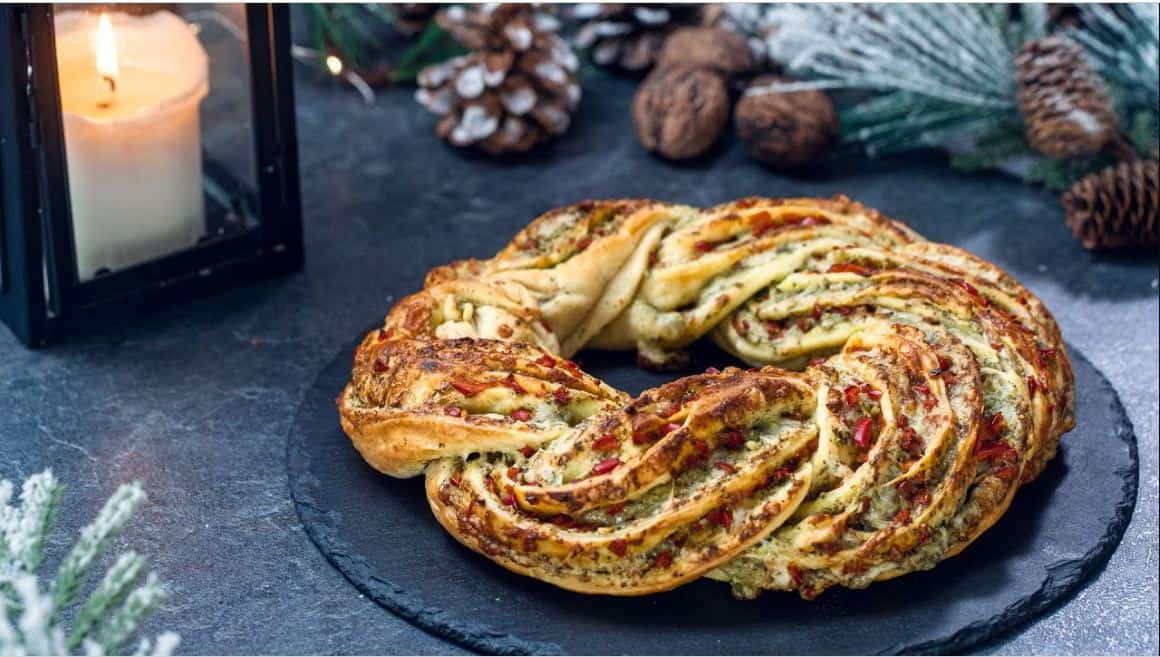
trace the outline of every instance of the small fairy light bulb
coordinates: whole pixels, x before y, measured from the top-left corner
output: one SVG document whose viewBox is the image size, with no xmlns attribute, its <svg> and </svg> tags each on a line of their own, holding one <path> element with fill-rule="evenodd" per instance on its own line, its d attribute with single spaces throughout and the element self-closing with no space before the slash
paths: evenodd
<svg viewBox="0 0 1160 657">
<path fill-rule="evenodd" d="M 325 60 L 327 68 L 332 75 L 336 76 L 342 73 L 343 69 L 343 63 L 339 58 L 333 55 L 328 55 Z"/>
</svg>

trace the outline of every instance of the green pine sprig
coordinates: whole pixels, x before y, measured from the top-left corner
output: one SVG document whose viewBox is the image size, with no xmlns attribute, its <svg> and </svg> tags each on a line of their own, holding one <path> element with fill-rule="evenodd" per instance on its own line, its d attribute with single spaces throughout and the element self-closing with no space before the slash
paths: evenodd
<svg viewBox="0 0 1160 657">
<path fill-rule="evenodd" d="M 81 530 L 78 540 L 62 560 L 49 584 L 43 587 L 37 574 L 43 561 L 45 541 L 53 528 L 62 488 L 49 469 L 25 480 L 17 504 L 13 503 L 14 486 L 7 480 L 0 480 L 0 655 L 39 654 L 69 654 L 81 647 L 88 654 L 122 654 L 146 618 L 166 599 L 167 591 L 153 572 L 141 578 L 145 560 L 133 551 L 120 555 L 91 589 L 83 595 L 101 557 L 146 498 L 138 483 L 123 485 L 105 503 L 95 519 Z M 180 641 L 176 634 L 166 632 L 153 641 L 141 639 L 136 646 L 136 654 L 170 655 Z M 79 604 L 69 632 L 62 618 Z"/>
</svg>

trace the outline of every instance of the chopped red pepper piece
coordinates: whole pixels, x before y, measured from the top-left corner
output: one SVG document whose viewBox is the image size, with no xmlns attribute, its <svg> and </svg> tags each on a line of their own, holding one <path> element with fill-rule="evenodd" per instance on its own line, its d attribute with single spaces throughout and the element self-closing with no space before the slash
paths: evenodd
<svg viewBox="0 0 1160 657">
<path fill-rule="evenodd" d="M 921 383 L 913 386 L 913 390 L 923 397 L 922 402 L 926 409 L 930 409 L 937 405 L 937 398 L 934 397 L 929 387 L 926 383 Z"/>
<path fill-rule="evenodd" d="M 672 555 L 668 552 L 662 552 L 656 556 L 654 563 L 657 568 L 666 568 L 672 564 Z"/>
<path fill-rule="evenodd" d="M 795 566 L 789 565 L 787 570 L 794 585 L 800 587 L 803 581 L 803 575 L 801 569 Z"/>
<path fill-rule="evenodd" d="M 856 444 L 863 449 L 869 449 L 871 445 L 871 434 L 873 427 L 873 418 L 866 417 L 859 420 L 854 431 L 853 439 Z"/>
<path fill-rule="evenodd" d="M 866 266 L 853 263 L 839 263 L 831 266 L 826 273 L 853 273 L 862 276 L 870 276 L 875 270 Z"/>
<path fill-rule="evenodd" d="M 517 507 L 517 501 L 514 495 L 510 493 L 506 493 L 501 499 L 502 503 L 505 505 L 513 508 Z"/>
<path fill-rule="evenodd" d="M 897 524 L 904 524 L 909 521 L 910 517 L 910 513 L 909 509 L 902 509 L 893 516 L 893 521 Z"/>
<path fill-rule="evenodd" d="M 900 447 L 909 454 L 917 456 L 923 452 L 925 448 L 924 442 L 922 438 L 918 436 L 914 429 L 908 426 L 903 426 L 903 435 L 900 443 Z"/>
<path fill-rule="evenodd" d="M 620 440 L 613 434 L 605 434 L 592 443 L 592 448 L 597 451 L 610 451 L 618 447 Z"/>
<path fill-rule="evenodd" d="M 754 237 L 761 237 L 764 233 L 769 231 L 777 226 L 769 212 L 765 211 L 760 211 L 749 216 L 750 226 Z"/>
<path fill-rule="evenodd" d="M 617 457 L 613 456 L 600 461 L 592 468 L 591 475 L 602 475 L 612 471 L 621 464 L 621 460 Z"/>
<path fill-rule="evenodd" d="M 812 215 L 808 215 L 795 222 L 802 226 L 812 226 L 827 225 L 831 223 L 828 219 Z"/>
<path fill-rule="evenodd" d="M 980 294 L 978 290 L 973 285 L 966 281 L 961 279 L 957 279 L 953 281 L 967 292 L 976 302 L 985 307 L 989 305 L 988 300 Z"/>
<path fill-rule="evenodd" d="M 525 446 L 519 450 L 522 455 L 526 458 L 530 458 L 535 452 L 536 448 L 532 446 Z"/>
<path fill-rule="evenodd" d="M 860 397 L 861 391 L 860 387 L 856 385 L 850 385 L 845 388 L 843 392 L 845 402 L 847 406 L 852 407 L 858 403 Z"/>
<path fill-rule="evenodd" d="M 557 514 L 549 519 L 550 522 L 555 525 L 566 528 L 574 528 L 579 526 L 579 523 L 571 517 L 565 514 Z"/>
<path fill-rule="evenodd" d="M 815 321 L 819 321 L 821 318 L 822 312 L 820 308 L 819 304 L 815 303 L 812 310 L 812 316 Z"/>
<path fill-rule="evenodd" d="M 619 557 L 624 557 L 627 552 L 627 541 L 624 539 L 616 539 L 610 542 L 609 547 L 610 551 Z"/>
<path fill-rule="evenodd" d="M 863 387 L 863 392 L 874 401 L 880 400 L 883 394 L 881 390 L 873 387 L 866 383 Z"/>
<path fill-rule="evenodd" d="M 986 440 L 994 440 L 1000 438 L 1006 427 L 1006 423 L 1002 412 L 996 412 L 985 419 L 985 427 L 984 436 Z"/>
<path fill-rule="evenodd" d="M 514 480 L 518 479 L 519 475 L 521 471 L 519 467 L 511 466 L 507 472 L 509 478 Z"/>
<path fill-rule="evenodd" d="M 697 454 L 698 457 L 703 457 L 708 455 L 709 451 L 709 447 L 707 443 L 700 439 L 694 439 L 689 442 L 693 449 Z"/>
<path fill-rule="evenodd" d="M 736 467 L 729 463 L 724 461 L 717 461 L 713 466 L 729 474 L 735 474 L 739 471 Z"/>
<path fill-rule="evenodd" d="M 701 240 L 694 243 L 694 247 L 697 251 L 702 252 L 709 252 L 714 250 L 718 246 L 719 242 L 705 240 Z"/>
<path fill-rule="evenodd" d="M 507 386 L 517 393 L 522 394 L 527 393 L 526 389 L 522 387 L 515 378 L 514 373 L 509 373 L 504 382 Z"/>
<path fill-rule="evenodd" d="M 515 410 L 510 413 L 511 417 L 519 421 L 526 422 L 532 419 L 533 415 L 531 411 L 526 409 L 521 408 Z"/>
<path fill-rule="evenodd" d="M 660 435 L 666 435 L 680 429 L 682 425 L 679 423 L 670 422 L 665 424 L 660 427 Z"/>
<path fill-rule="evenodd" d="M 444 409 L 446 415 L 454 417 L 460 417 L 465 414 L 463 409 L 453 406 L 449 406 Z"/>
<path fill-rule="evenodd" d="M 456 488 L 460 487 L 462 482 L 460 477 L 457 475 L 453 475 L 449 478 L 449 482 Z"/>
<path fill-rule="evenodd" d="M 605 508 L 604 513 L 608 516 L 612 517 L 617 515 L 626 507 L 626 502 L 622 501 L 609 506 Z"/>
<path fill-rule="evenodd" d="M 586 249 L 591 245 L 592 239 L 590 236 L 586 236 L 577 243 L 577 248 L 580 252 Z"/>
<path fill-rule="evenodd" d="M 388 367 L 386 363 L 380 359 L 376 359 L 373 364 L 373 371 L 377 373 L 382 373 L 387 371 Z"/>
<path fill-rule="evenodd" d="M 1029 396 L 1034 396 L 1041 385 L 1036 377 L 1032 376 L 1027 376 L 1027 384 L 1028 392 Z"/>
<path fill-rule="evenodd" d="M 729 429 L 722 433 L 719 441 L 721 445 L 729 449 L 739 449 L 743 447 L 745 442 L 744 436 L 741 431 L 734 429 Z"/>
<path fill-rule="evenodd" d="M 546 367 L 551 368 L 555 367 L 556 361 L 553 357 L 548 354 L 542 354 L 535 362 Z"/>
<path fill-rule="evenodd" d="M 733 522 L 733 511 L 727 507 L 720 507 L 710 512 L 706 515 L 706 519 L 727 529 L 731 529 Z"/>
<path fill-rule="evenodd" d="M 456 377 L 451 380 L 452 387 L 465 396 L 470 397 L 477 395 L 490 387 L 488 384 L 476 383 L 461 377 Z"/>
<path fill-rule="evenodd" d="M 508 377 L 503 380 L 503 385 L 508 385 L 506 386 L 522 395 L 529 391 L 524 389 L 520 382 L 515 380 L 515 374 L 508 373 Z"/>
<path fill-rule="evenodd" d="M 561 405 L 567 404 L 571 398 L 569 391 L 565 388 L 561 386 L 553 391 L 553 397 L 556 402 Z"/>
<path fill-rule="evenodd" d="M 385 329 L 379 328 L 377 336 L 378 340 L 382 341 L 387 339 L 389 335 Z"/>
</svg>

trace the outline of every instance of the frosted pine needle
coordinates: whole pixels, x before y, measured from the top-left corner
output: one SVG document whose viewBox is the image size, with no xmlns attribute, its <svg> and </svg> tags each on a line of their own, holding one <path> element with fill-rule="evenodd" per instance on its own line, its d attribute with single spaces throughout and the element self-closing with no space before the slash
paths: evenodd
<svg viewBox="0 0 1160 657">
<path fill-rule="evenodd" d="M 19 505 L 13 504 L 14 487 L 8 480 L 0 480 L 0 655 L 45 655 L 68 654 L 80 647 L 89 655 L 119 654 L 128 648 L 141 623 L 165 600 L 166 591 L 152 572 L 142 578 L 144 559 L 132 551 L 119 556 L 90 591 L 81 599 L 97 562 L 146 497 L 137 483 L 121 486 L 104 505 L 94 521 L 81 530 L 78 541 L 64 557 L 50 585 L 42 588 L 36 572 L 43 560 L 46 539 L 53 526 L 62 488 L 49 469 L 27 479 L 21 489 Z M 152 642 L 144 638 L 137 642 L 136 654 L 170 655 L 178 644 L 179 636 L 166 632 Z M 71 631 L 66 629 L 61 618 L 67 609 L 80 600 Z"/>
<path fill-rule="evenodd" d="M 764 17 L 770 29 L 769 56 L 803 81 L 778 86 L 773 92 L 800 89 L 856 90 L 872 97 L 840 112 L 843 142 L 872 156 L 977 137 L 1019 120 L 1013 56 L 1023 41 L 1044 35 L 1045 13 L 1041 5 L 1022 5 L 1022 20 L 1012 23 L 1005 5 L 895 4 L 873 6 L 814 4 L 773 6 Z"/>
</svg>

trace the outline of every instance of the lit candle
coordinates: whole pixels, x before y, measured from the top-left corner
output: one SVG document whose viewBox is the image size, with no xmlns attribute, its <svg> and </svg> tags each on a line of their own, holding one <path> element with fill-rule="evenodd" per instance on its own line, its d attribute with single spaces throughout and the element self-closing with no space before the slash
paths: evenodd
<svg viewBox="0 0 1160 657">
<path fill-rule="evenodd" d="M 205 232 L 199 116 L 199 103 L 208 93 L 208 57 L 186 22 L 171 12 L 161 10 L 145 16 L 63 11 L 56 18 L 57 53 L 72 215 L 79 278 L 85 281 L 101 270 L 123 268 L 192 246 Z"/>
</svg>

